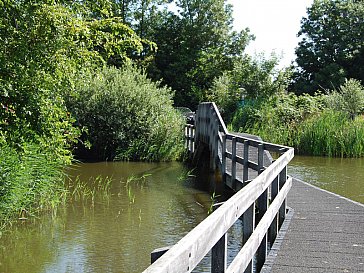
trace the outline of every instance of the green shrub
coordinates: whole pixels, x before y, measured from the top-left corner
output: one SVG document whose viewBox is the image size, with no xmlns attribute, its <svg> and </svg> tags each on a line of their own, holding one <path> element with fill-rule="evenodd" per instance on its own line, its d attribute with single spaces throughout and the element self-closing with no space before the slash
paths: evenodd
<svg viewBox="0 0 364 273">
<path fill-rule="evenodd" d="M 349 119 L 346 113 L 329 110 L 324 110 L 323 112 L 304 121 L 299 128 L 296 140 L 295 146 L 298 152 L 302 154 L 349 157 L 359 157 L 364 156 L 364 121 L 361 117 L 354 120 Z"/>
<path fill-rule="evenodd" d="M 259 135 L 264 140 L 270 142 L 294 147 L 298 154 L 329 156 L 354 157 L 359 157 L 364 156 L 364 120 L 362 116 L 357 117 L 352 120 L 350 115 L 346 112 L 329 109 L 325 105 L 328 100 L 328 96 L 324 95 L 318 95 L 314 97 L 309 95 L 297 96 L 293 94 L 281 94 L 265 100 L 258 100 L 250 102 L 236 112 L 233 119 L 232 124 L 233 130 Z"/>
<path fill-rule="evenodd" d="M 298 127 L 306 118 L 316 113 L 320 112 L 323 107 L 323 98 L 320 94 L 316 97 L 308 96 L 310 95 L 297 96 L 293 94 L 279 93 L 267 99 L 260 99 L 247 101 L 247 103 L 236 112 L 232 121 L 232 126 L 236 131 L 245 132 L 258 135 L 267 141 L 292 146 L 295 140 Z"/>
<path fill-rule="evenodd" d="M 78 97 L 70 100 L 70 108 L 73 112 L 79 124 L 86 127 L 88 132 L 81 137 L 83 142 L 89 141 L 92 147 L 88 150 L 79 146 L 77 153 L 80 158 L 98 160 L 149 160 L 154 161 L 175 159 L 183 149 L 182 142 L 182 130 L 184 122 L 182 118 L 172 107 L 172 92 L 167 88 L 161 87 L 147 79 L 146 75 L 130 65 L 120 70 L 113 68 L 105 68 L 94 75 L 86 73 L 82 80 L 76 83 L 76 90 Z"/>
<path fill-rule="evenodd" d="M 363 113 L 364 109 L 364 87 L 360 83 L 360 81 L 353 79 L 349 79 L 351 80 L 346 80 L 345 84 L 340 87 L 338 91 L 334 90 L 327 97 L 327 103 L 328 107 L 337 111 L 341 111 L 346 113 L 353 121 L 357 115 Z"/>
</svg>

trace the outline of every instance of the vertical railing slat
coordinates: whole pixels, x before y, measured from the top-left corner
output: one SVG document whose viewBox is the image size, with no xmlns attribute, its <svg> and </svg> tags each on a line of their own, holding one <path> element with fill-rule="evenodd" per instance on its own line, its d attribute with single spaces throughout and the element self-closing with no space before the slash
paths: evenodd
<svg viewBox="0 0 364 273">
<path fill-rule="evenodd" d="M 267 253 L 267 235 L 265 235 L 259 247 L 257 253 L 257 257 L 256 270 L 258 273 L 263 266 L 266 259 Z M 258 213 L 256 221 L 258 224 L 266 212 L 268 208 L 268 189 L 266 189 L 263 194 L 259 197 L 257 203 Z M 262 143 L 258 145 L 258 175 L 262 173 L 264 170 L 263 160 L 264 152 L 264 146 Z"/>
<path fill-rule="evenodd" d="M 227 267 L 227 234 L 224 234 L 224 235 L 215 245 L 212 249 L 211 256 L 211 272 L 214 273 L 224 273 Z"/>
<path fill-rule="evenodd" d="M 253 233 L 255 224 L 255 204 L 253 203 L 246 211 L 243 215 L 243 245 L 246 243 L 252 233 Z M 245 273 L 253 273 L 253 258 L 244 272 Z"/>
<path fill-rule="evenodd" d="M 223 140 L 222 147 L 222 171 L 221 169 L 223 183 L 227 182 L 226 181 L 226 136 L 227 135 L 223 134 L 222 139 Z"/>
<path fill-rule="evenodd" d="M 249 176 L 248 169 L 249 151 L 249 142 L 248 140 L 244 140 L 244 149 L 243 154 L 244 152 L 243 159 L 243 180 L 244 186 L 247 180 L 248 182 Z"/>
<path fill-rule="evenodd" d="M 233 137 L 232 140 L 232 157 L 231 162 L 232 160 L 231 167 L 231 171 L 232 187 L 235 191 L 237 186 L 236 177 L 236 137 Z"/>
<path fill-rule="evenodd" d="M 271 224 L 269 231 L 269 237 L 268 239 L 270 243 L 271 248 L 272 246 L 278 233 L 278 215 L 276 215 Z M 271 185 L 271 204 L 277 195 L 279 190 L 279 184 L 278 186 L 279 180 L 277 176 L 273 181 Z"/>
<path fill-rule="evenodd" d="M 279 228 L 281 227 L 284 221 L 286 214 L 286 200 L 285 200 L 282 205 L 279 211 Z M 279 190 L 283 187 L 287 179 L 287 166 L 285 166 L 283 170 L 280 172 L 279 179 Z"/>
</svg>

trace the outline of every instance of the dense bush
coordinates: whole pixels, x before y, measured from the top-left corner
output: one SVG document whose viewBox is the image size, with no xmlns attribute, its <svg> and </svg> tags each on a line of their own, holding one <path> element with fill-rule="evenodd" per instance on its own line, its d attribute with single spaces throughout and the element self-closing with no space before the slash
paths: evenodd
<svg viewBox="0 0 364 273">
<path fill-rule="evenodd" d="M 267 59 L 260 57 L 253 58 L 246 56 L 234 63 L 234 68 L 230 71 L 225 73 L 221 76 L 214 79 L 212 86 L 208 91 L 206 95 L 208 101 L 213 101 L 216 103 L 226 122 L 230 122 L 234 114 L 242 104 L 250 103 L 250 102 L 258 100 L 260 101 L 265 100 L 277 93 L 282 93 L 288 85 L 290 73 L 289 70 L 285 71 L 278 71 L 276 68 L 277 62 L 277 58 L 273 56 L 271 58 Z"/>
<path fill-rule="evenodd" d="M 178 156 L 182 148 L 182 130 L 184 122 L 180 115 L 172 108 L 172 92 L 167 88 L 159 86 L 148 79 L 145 74 L 130 65 L 120 70 L 113 68 L 106 68 L 94 74 L 86 73 L 83 78 L 76 83 L 77 98 L 70 98 L 70 108 L 80 125 L 87 128 L 87 132 L 82 137 L 83 143 L 88 141 L 91 145 L 90 149 L 79 147 L 77 154 L 82 158 L 97 160 L 110 160 L 114 159 L 127 160 L 171 160 Z"/>
<path fill-rule="evenodd" d="M 363 112 L 364 108 L 364 87 L 360 83 L 360 81 L 353 79 L 349 79 L 351 80 L 346 80 L 345 84 L 344 84 L 337 90 L 332 91 L 327 97 L 326 102 L 327 100 L 327 106 L 332 109 L 336 111 L 345 112 L 353 121 L 357 115 Z"/>
<path fill-rule="evenodd" d="M 354 120 L 351 120 L 345 113 L 331 110 L 325 110 L 318 115 L 313 116 L 303 122 L 298 129 L 294 145 L 299 153 L 303 154 L 331 156 L 348 157 L 360 157 L 364 156 L 364 120 L 361 116 Z"/>
<path fill-rule="evenodd" d="M 335 97 L 336 103 L 340 103 L 337 98 L 341 96 L 338 92 L 330 95 L 323 95 L 321 94 L 314 96 L 307 95 L 297 96 L 293 94 L 278 94 L 268 98 L 270 99 L 250 101 L 238 110 L 235 114 L 231 125 L 234 130 L 255 134 L 260 136 L 266 141 L 295 147 L 297 153 L 301 154 L 316 155 L 350 157 L 357 157 L 364 156 L 364 120 L 361 115 L 353 119 L 346 108 L 336 109 L 335 103 L 331 103 Z"/>
<path fill-rule="evenodd" d="M 232 121 L 232 127 L 236 130 L 256 134 L 268 141 L 288 145 L 293 145 L 296 137 L 296 133 L 301 123 L 308 117 L 321 111 L 324 106 L 324 101 L 323 96 L 320 95 L 316 97 L 308 96 L 310 95 L 297 96 L 293 94 L 279 93 L 267 99 L 248 100 L 243 107 L 239 108 Z"/>
</svg>

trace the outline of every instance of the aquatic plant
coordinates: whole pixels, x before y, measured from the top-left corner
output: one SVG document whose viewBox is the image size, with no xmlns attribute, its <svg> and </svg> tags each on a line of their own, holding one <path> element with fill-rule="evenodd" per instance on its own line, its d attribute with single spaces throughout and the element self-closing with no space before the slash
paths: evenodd
<svg viewBox="0 0 364 273">
<path fill-rule="evenodd" d="M 43 210 L 53 210 L 61 203 L 65 201 L 66 195 L 64 188 L 64 177 L 62 171 L 63 162 L 56 158 L 50 150 L 45 149 L 38 144 L 32 143 L 23 143 L 22 149 L 18 150 L 4 143 L 0 143 L 0 226 L 4 227 L 19 218 L 24 218 L 31 217 Z M 26 215 L 19 216 L 22 211 L 26 211 Z"/>
<path fill-rule="evenodd" d="M 106 199 L 110 197 L 111 193 L 110 190 L 111 184 L 113 180 L 112 178 L 107 176 L 103 177 L 100 175 L 96 177 L 90 177 L 88 181 L 81 180 L 79 176 L 75 178 L 70 178 L 68 182 L 68 199 L 75 201 L 89 202 L 90 198 L 93 205 L 96 198 Z"/>
</svg>

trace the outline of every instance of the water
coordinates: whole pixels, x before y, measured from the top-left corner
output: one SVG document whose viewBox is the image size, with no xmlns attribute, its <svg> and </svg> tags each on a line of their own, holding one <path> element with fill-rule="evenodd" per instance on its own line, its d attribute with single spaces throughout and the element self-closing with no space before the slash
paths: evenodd
<svg viewBox="0 0 364 273">
<path fill-rule="evenodd" d="M 56 217 L 47 214 L 39 219 L 14 226 L 11 232 L 3 236 L 0 243 L 0 272 L 142 272 L 150 263 L 150 253 L 153 249 L 174 244 L 207 216 L 207 211 L 212 203 L 209 194 L 194 187 L 194 182 L 181 178 L 186 176 L 186 169 L 180 163 L 162 163 L 158 164 L 142 163 L 93 163 L 79 165 L 70 172 L 71 176 L 80 175 L 81 179 L 88 181 L 90 176 L 113 176 L 110 195 L 96 195 L 93 203 L 90 197 L 85 201 L 78 201 L 70 202 L 65 208 L 58 210 Z M 131 176 L 140 177 L 144 174 L 151 175 L 127 185 L 127 178 Z"/>
<path fill-rule="evenodd" d="M 211 204 L 211 196 L 205 191 L 198 188 L 194 179 L 187 179 L 187 171 L 180 163 L 122 163 L 93 163 L 76 166 L 68 173 L 73 177 L 80 176 L 81 181 L 89 181 L 89 177 L 105 176 L 114 177 L 109 194 L 96 194 L 93 202 L 90 196 L 85 200 L 72 201 L 57 211 L 56 216 L 46 212 L 43 217 L 14 225 L 11 231 L 0 238 L 0 272 L 10 273 L 15 272 L 121 272 L 126 273 L 143 271 L 150 263 L 150 252 L 156 248 L 173 245 L 206 217 Z M 289 173 L 295 177 L 360 202 L 364 203 L 364 159 L 343 159 L 296 156 L 289 167 Z M 228 264 L 240 250 L 242 232 L 241 221 L 237 222 L 230 230 L 228 237 Z M 209 256 L 199 266 L 195 272 L 209 272 Z M 127 183 L 128 177 L 142 177 L 146 178 Z"/>
<path fill-rule="evenodd" d="M 333 192 L 364 204 L 364 158 L 332 158 L 322 157 L 300 156 L 295 156 L 289 166 L 288 171 L 290 175 L 329 191 Z"/>
</svg>

